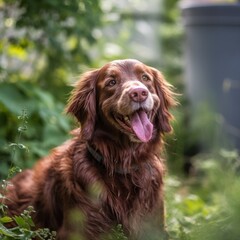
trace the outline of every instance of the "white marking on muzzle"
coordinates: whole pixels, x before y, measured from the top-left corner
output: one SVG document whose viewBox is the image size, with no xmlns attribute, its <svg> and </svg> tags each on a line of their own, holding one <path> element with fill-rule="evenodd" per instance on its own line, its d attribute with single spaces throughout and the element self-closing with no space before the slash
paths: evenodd
<svg viewBox="0 0 240 240">
<path fill-rule="evenodd" d="M 122 88 L 123 90 L 117 105 L 118 107 L 119 112 L 124 114 L 127 115 L 132 113 L 137 110 L 141 108 L 146 110 L 147 111 L 151 111 L 154 105 L 154 101 L 152 96 L 147 87 L 142 83 L 138 81 L 134 80 L 130 81 L 128 81 L 123 84 Z M 130 98 L 129 93 L 130 91 L 134 89 L 135 88 L 141 88 L 145 89 L 148 93 L 147 99 L 142 102 L 135 102 Z"/>
</svg>

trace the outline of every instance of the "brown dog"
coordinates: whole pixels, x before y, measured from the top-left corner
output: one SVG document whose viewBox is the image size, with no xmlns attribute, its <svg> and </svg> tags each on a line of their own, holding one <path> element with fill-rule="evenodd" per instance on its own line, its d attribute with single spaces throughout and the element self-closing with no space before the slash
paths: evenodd
<svg viewBox="0 0 240 240">
<path fill-rule="evenodd" d="M 57 231 L 57 239 L 69 239 L 72 234 L 76 232 L 87 239 L 99 239 L 116 225 L 121 224 L 125 233 L 130 238 L 139 238 L 138 232 L 144 228 L 144 222 L 151 219 L 152 227 L 156 228 L 160 239 L 164 229 L 163 184 L 164 164 L 160 157 L 162 149 L 162 134 L 171 131 L 169 107 L 175 104 L 171 87 L 164 79 L 161 73 L 155 69 L 147 66 L 136 60 L 127 59 L 110 62 L 101 68 L 85 73 L 77 84 L 67 107 L 67 112 L 75 115 L 81 125 L 81 130 L 75 130 L 73 138 L 52 151 L 50 155 L 39 161 L 33 169 L 24 171 L 13 178 L 7 192 L 9 213 L 13 215 L 21 213 L 27 206 L 32 205 L 36 212 L 33 217 L 38 227 L 46 227 Z M 77 210 L 81 220 L 81 224 L 75 224 Z"/>
</svg>

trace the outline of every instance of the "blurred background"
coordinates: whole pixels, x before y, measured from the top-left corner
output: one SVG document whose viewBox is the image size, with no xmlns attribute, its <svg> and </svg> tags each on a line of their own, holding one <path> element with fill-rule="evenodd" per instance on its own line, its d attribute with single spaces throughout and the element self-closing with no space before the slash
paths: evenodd
<svg viewBox="0 0 240 240">
<path fill-rule="evenodd" d="M 69 131 L 77 124 L 62 113 L 73 84 L 77 80 L 80 74 L 91 68 L 97 68 L 111 60 L 126 58 L 135 58 L 162 71 L 168 81 L 175 87 L 180 105 L 172 111 L 175 118 L 173 122 L 174 132 L 166 137 L 166 155 L 168 170 L 166 180 L 167 223 L 171 239 L 240 239 L 239 219 L 240 213 L 240 182 L 239 178 L 240 162 L 239 154 L 240 144 L 240 7 L 239 1 L 197 0 L 150 0 L 146 1 L 134 0 L 44 0 L 40 1 L 20 0 L 0 0 L 0 178 L 6 180 L 12 167 L 24 169 L 33 165 L 36 160 L 48 153 L 50 149 L 60 144 L 69 137 Z M 146 239 L 159 239 L 153 234 Z"/>
</svg>

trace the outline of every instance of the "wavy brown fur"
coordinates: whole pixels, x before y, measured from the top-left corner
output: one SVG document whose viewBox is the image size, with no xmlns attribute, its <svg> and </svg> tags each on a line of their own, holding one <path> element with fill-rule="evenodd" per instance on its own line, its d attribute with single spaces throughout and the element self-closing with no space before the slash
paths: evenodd
<svg viewBox="0 0 240 240">
<path fill-rule="evenodd" d="M 57 231 L 57 239 L 68 239 L 73 233 L 78 233 L 88 239 L 97 239 L 118 224 L 122 225 L 125 233 L 131 238 L 136 238 L 144 226 L 144 221 L 151 219 L 152 225 L 157 230 L 160 238 L 164 231 L 163 181 L 164 171 L 164 164 L 160 156 L 162 149 L 162 135 L 172 130 L 169 122 L 172 117 L 168 109 L 175 104 L 171 87 L 164 79 L 160 72 L 135 60 L 123 60 L 112 62 L 99 69 L 85 73 L 74 89 L 67 108 L 67 112 L 75 115 L 81 125 L 81 129 L 75 130 L 73 138 L 62 145 L 53 150 L 51 154 L 38 162 L 32 170 L 27 170 L 19 174 L 12 179 L 7 192 L 7 204 L 9 208 L 9 213 L 13 215 L 21 213 L 28 205 L 34 206 L 36 213 L 33 217 L 38 227 L 46 227 Z M 128 135 L 120 130 L 108 119 L 110 109 L 114 109 L 121 93 L 121 83 L 117 89 L 112 88 L 106 92 L 103 82 L 108 72 L 113 69 L 125 82 L 133 78 L 138 80 L 139 72 L 146 72 L 152 78 L 152 82 L 147 82 L 146 85 L 155 100 L 152 116 L 154 127 L 152 139 L 146 143 L 131 141 Z M 89 151 L 86 142 L 102 156 L 102 161 L 98 162 Z"/>
</svg>

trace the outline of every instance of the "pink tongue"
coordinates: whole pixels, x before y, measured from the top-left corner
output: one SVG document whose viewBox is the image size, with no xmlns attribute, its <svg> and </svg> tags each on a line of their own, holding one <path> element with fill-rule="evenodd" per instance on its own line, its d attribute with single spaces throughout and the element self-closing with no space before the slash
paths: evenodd
<svg viewBox="0 0 240 240">
<path fill-rule="evenodd" d="M 153 126 L 151 122 L 149 120 L 146 113 L 143 111 L 138 111 L 133 114 L 131 118 L 131 125 L 133 130 L 138 138 L 143 142 L 147 142 L 151 139 L 152 135 Z"/>
</svg>

